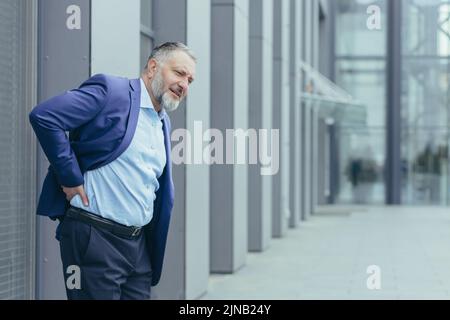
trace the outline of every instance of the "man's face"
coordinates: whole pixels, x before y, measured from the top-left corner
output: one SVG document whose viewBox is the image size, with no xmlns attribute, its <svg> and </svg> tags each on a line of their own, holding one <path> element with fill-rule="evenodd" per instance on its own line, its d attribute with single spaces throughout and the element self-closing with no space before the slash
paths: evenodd
<svg viewBox="0 0 450 320">
<path fill-rule="evenodd" d="M 174 51 L 164 64 L 157 63 L 151 83 L 151 87 L 154 97 L 160 105 L 161 107 L 170 112 L 176 110 L 179 104 L 188 94 L 189 85 L 194 81 L 195 73 L 195 63 L 189 55 L 182 51 Z M 152 62 L 150 62 L 150 67 L 152 66 Z"/>
</svg>

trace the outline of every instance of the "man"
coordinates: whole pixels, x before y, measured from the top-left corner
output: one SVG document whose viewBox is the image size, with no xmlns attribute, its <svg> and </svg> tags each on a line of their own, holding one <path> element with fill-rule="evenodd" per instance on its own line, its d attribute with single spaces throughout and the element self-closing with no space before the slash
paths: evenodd
<svg viewBox="0 0 450 320">
<path fill-rule="evenodd" d="M 140 79 L 130 79 L 101 75 L 94 75 L 78 88 L 52 98 L 36 106 L 30 114 L 29 118 L 38 139 L 50 163 L 49 170 L 44 182 L 37 210 L 37 214 L 60 220 L 56 236 L 59 241 L 66 283 L 66 291 L 69 299 L 149 299 L 151 286 L 157 285 L 160 277 L 174 194 L 171 170 L 170 149 L 170 120 L 165 111 L 173 111 L 187 95 L 189 86 L 194 81 L 196 60 L 190 49 L 180 43 L 165 43 L 153 50 Z M 80 270 L 81 283 L 72 283 L 66 270 Z M 64 131 L 69 131 L 68 139 Z"/>
</svg>

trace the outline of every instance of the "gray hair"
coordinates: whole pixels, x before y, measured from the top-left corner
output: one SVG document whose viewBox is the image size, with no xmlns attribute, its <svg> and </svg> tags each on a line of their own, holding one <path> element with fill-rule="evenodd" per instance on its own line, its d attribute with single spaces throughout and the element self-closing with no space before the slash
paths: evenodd
<svg viewBox="0 0 450 320">
<path fill-rule="evenodd" d="M 145 66 L 146 70 L 149 60 L 154 59 L 162 64 L 166 62 L 169 57 L 176 51 L 180 51 L 185 52 L 195 63 L 197 60 L 193 52 L 184 44 L 180 42 L 166 42 L 158 46 L 153 49 L 149 57 Z"/>
</svg>

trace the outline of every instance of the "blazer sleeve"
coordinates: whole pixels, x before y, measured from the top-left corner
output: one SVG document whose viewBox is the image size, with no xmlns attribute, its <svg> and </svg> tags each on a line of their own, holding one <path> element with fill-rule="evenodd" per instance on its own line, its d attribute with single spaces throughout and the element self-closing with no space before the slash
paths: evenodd
<svg viewBox="0 0 450 320">
<path fill-rule="evenodd" d="M 37 138 L 53 169 L 60 184 L 67 187 L 75 187 L 83 184 L 84 180 L 76 156 L 71 147 L 70 142 L 65 132 L 73 130 L 92 120 L 102 109 L 106 105 L 108 96 L 108 90 L 107 79 L 105 75 L 95 75 L 83 83 L 78 89 L 74 89 L 52 98 L 37 105 L 29 115 L 29 119 Z"/>
</svg>

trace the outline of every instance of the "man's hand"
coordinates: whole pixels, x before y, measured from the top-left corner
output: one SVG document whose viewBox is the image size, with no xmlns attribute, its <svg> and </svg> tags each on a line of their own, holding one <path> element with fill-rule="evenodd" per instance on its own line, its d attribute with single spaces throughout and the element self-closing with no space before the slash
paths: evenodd
<svg viewBox="0 0 450 320">
<path fill-rule="evenodd" d="M 83 203 L 85 207 L 89 206 L 88 198 L 87 197 L 85 193 L 83 185 L 79 185 L 81 186 L 71 188 L 62 186 L 63 191 L 66 195 L 66 198 L 69 202 L 75 195 L 79 194 L 81 198 Z"/>
</svg>

